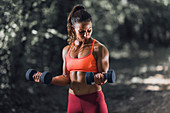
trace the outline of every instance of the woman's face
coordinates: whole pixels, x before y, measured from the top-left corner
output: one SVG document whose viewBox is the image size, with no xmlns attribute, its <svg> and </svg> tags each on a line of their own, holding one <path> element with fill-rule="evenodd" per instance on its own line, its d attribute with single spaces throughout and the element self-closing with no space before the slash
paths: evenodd
<svg viewBox="0 0 170 113">
<path fill-rule="evenodd" d="M 75 23 L 74 28 L 74 30 L 76 34 L 77 40 L 80 42 L 85 42 L 91 37 L 92 31 L 92 23 L 90 22 L 78 22 L 80 23 Z"/>
</svg>

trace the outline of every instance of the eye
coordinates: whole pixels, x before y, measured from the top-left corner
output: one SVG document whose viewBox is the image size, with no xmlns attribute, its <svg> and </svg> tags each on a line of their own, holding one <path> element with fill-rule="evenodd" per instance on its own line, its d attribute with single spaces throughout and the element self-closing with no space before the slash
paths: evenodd
<svg viewBox="0 0 170 113">
<path fill-rule="evenodd" d="M 86 31 L 79 31 L 80 34 L 82 34 Z"/>
<path fill-rule="evenodd" d="M 90 30 L 86 31 L 89 33 L 92 31 Z"/>
</svg>

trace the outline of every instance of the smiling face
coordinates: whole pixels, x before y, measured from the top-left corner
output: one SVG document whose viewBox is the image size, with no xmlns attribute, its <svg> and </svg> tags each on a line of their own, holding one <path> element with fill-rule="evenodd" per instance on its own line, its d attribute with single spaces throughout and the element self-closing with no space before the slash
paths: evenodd
<svg viewBox="0 0 170 113">
<path fill-rule="evenodd" d="M 87 22 L 81 22 L 75 23 L 74 27 L 74 31 L 76 35 L 78 41 L 81 42 L 85 42 L 91 37 L 92 31 L 92 25 L 91 21 Z"/>
</svg>

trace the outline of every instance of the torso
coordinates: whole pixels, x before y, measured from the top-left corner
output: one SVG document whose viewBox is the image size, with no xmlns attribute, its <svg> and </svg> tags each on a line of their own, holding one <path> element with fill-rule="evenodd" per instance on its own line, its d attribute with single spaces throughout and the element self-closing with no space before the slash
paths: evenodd
<svg viewBox="0 0 170 113">
<path fill-rule="evenodd" d="M 78 71 L 73 71 L 75 70 L 71 71 L 70 72 L 70 86 L 69 93 L 76 95 L 81 95 L 93 93 L 101 90 L 101 86 L 97 85 L 93 84 L 95 85 L 87 85 L 85 80 L 85 76 L 86 72 Z M 70 48 L 70 54 L 67 55 L 70 55 L 70 57 L 75 58 L 82 58 L 87 56 L 88 55 L 89 55 L 91 47 L 92 41 L 91 39 L 91 42 L 87 44 L 84 45 L 84 46 L 77 48 L 74 46 Z M 94 48 L 92 54 L 94 56 L 95 60 L 97 60 L 97 56 Z M 96 47 L 96 43 L 97 43 L 96 41 L 93 48 Z"/>
<path fill-rule="evenodd" d="M 79 72 L 71 71 L 70 74 L 70 81 L 71 79 L 69 93 L 76 95 L 79 95 L 90 94 L 101 90 L 101 86 L 95 85 L 87 85 L 85 81 L 85 72 Z"/>
</svg>

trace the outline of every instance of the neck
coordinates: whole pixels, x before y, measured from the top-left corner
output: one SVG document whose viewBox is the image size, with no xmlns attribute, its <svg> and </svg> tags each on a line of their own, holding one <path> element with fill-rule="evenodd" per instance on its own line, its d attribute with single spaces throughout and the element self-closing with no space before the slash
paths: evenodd
<svg viewBox="0 0 170 113">
<path fill-rule="evenodd" d="M 93 38 L 90 38 L 82 42 L 80 42 L 80 45 L 85 45 L 91 43 L 92 39 Z"/>
<path fill-rule="evenodd" d="M 75 40 L 74 45 L 74 47 L 73 47 L 76 52 L 78 49 L 84 48 L 84 46 L 88 46 L 86 45 L 91 44 L 93 39 L 91 38 L 89 38 L 89 39 L 83 42 L 81 40 L 80 42 L 77 40 Z"/>
</svg>

